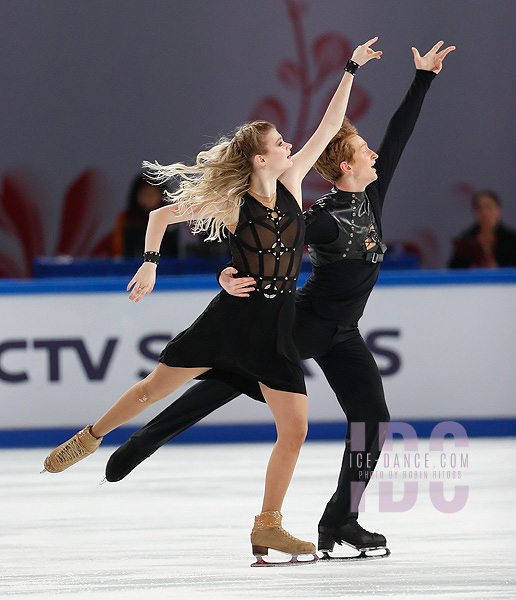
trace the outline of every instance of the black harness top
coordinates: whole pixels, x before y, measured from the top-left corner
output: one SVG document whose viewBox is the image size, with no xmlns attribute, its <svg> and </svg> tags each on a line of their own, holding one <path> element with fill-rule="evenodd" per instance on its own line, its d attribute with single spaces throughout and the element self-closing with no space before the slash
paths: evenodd
<svg viewBox="0 0 516 600">
<path fill-rule="evenodd" d="M 320 210 L 327 210 L 337 223 L 339 234 L 333 242 L 324 244 L 310 244 L 309 253 L 313 267 L 317 267 L 330 264 L 343 259 L 361 259 L 375 263 L 382 262 L 387 246 L 380 238 L 371 205 L 366 192 L 344 192 L 334 188 L 331 193 L 326 195 L 313 204 L 305 214 L 305 224 L 309 225 Z"/>
<path fill-rule="evenodd" d="M 271 208 L 265 206 L 250 194 L 246 193 L 241 207 L 239 220 L 235 233 L 229 236 L 234 268 L 238 269 L 240 276 L 253 276 L 256 282 L 256 291 L 261 292 L 269 299 L 282 294 L 291 294 L 295 291 L 302 260 L 304 232 L 305 228 L 301 210 L 296 200 L 286 187 L 278 181 L 275 207 Z"/>
</svg>

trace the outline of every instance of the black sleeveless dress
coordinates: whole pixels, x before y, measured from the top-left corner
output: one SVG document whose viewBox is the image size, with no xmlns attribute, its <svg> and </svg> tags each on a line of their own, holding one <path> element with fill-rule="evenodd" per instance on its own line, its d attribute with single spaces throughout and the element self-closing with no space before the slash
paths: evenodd
<svg viewBox="0 0 516 600">
<path fill-rule="evenodd" d="M 238 298 L 221 291 L 192 325 L 169 342 L 161 354 L 159 361 L 169 366 L 184 367 L 212 367 L 197 379 L 216 379 L 227 383 L 255 399 L 263 400 L 258 381 L 275 390 L 306 394 L 303 371 L 294 339 L 295 292 L 302 259 L 304 232 L 304 222 L 301 209 L 292 194 L 278 180 L 275 207 L 270 209 L 246 192 L 235 232 L 229 236 L 233 264 L 241 277 L 252 276 L 256 281 L 255 291 L 247 298 Z"/>
</svg>

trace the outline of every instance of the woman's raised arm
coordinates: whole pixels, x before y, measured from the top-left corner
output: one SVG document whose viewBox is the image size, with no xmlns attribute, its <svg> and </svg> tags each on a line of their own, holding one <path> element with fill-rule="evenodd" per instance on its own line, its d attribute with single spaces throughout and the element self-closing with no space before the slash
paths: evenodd
<svg viewBox="0 0 516 600">
<path fill-rule="evenodd" d="M 345 116 L 354 75 L 350 72 L 346 71 L 317 129 L 304 146 L 292 158 L 293 166 L 280 176 L 280 180 L 296 197 L 301 198 L 300 189 L 302 181 L 333 137 L 338 133 Z M 382 53 L 371 48 L 378 38 L 374 37 L 354 50 L 351 60 L 360 67 L 373 58 L 379 59 Z"/>
</svg>

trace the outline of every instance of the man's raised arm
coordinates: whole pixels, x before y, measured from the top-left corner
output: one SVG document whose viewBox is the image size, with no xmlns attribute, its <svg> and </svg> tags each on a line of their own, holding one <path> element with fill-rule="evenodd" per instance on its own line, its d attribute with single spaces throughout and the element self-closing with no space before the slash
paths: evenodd
<svg viewBox="0 0 516 600">
<path fill-rule="evenodd" d="M 432 81 L 442 68 L 442 63 L 447 54 L 456 48 L 452 45 L 441 51 L 438 49 L 444 44 L 441 40 L 427 54 L 421 57 L 417 49 L 412 48 L 416 70 L 415 76 L 410 88 L 401 104 L 389 122 L 386 133 L 378 150 L 379 157 L 376 162 L 375 167 L 379 178 L 370 185 L 378 187 L 378 191 L 381 207 L 389 185 L 402 153 L 413 131 L 421 110 L 423 101 Z"/>
</svg>

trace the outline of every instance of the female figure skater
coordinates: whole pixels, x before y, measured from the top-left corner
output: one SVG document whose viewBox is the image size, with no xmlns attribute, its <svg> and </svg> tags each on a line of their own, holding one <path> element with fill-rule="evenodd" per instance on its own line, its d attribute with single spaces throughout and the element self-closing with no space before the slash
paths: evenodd
<svg viewBox="0 0 516 600">
<path fill-rule="evenodd" d="M 282 529 L 280 511 L 307 429 L 307 401 L 302 368 L 293 337 L 294 313 L 294 294 L 301 263 L 304 232 L 301 196 L 301 181 L 340 127 L 344 118 L 355 70 L 373 58 L 380 58 L 381 52 L 371 49 L 376 37 L 355 49 L 339 85 L 318 128 L 302 149 L 291 158 L 291 145 L 285 142 L 272 124 L 262 121 L 242 125 L 231 140 L 224 139 L 209 150 L 199 153 L 195 165 L 191 167 L 178 163 L 168 166 L 144 163 L 154 181 L 161 184 L 176 176 L 182 181 L 178 191 L 169 195 L 173 203 L 150 213 L 145 242 L 144 262 L 128 285 L 129 298 L 138 302 L 154 288 L 161 241 L 167 225 L 188 220 L 195 223 L 194 232 L 209 231 L 209 239 L 220 239 L 228 230 L 233 263 L 240 275 L 256 279 L 256 293 L 244 301 L 221 291 L 191 327 L 174 338 L 163 350 L 158 367 L 143 380 L 132 387 L 97 421 L 51 452 L 44 462 L 48 472 L 60 472 L 95 451 L 105 435 L 140 413 L 149 405 L 163 398 L 193 378 L 207 378 L 225 381 L 254 397 L 263 395 L 275 419 L 278 436 L 267 467 L 262 512 L 256 517 L 251 539 L 254 554 L 261 563 L 269 548 L 294 555 L 315 553 L 315 545 L 295 538 Z"/>
</svg>

